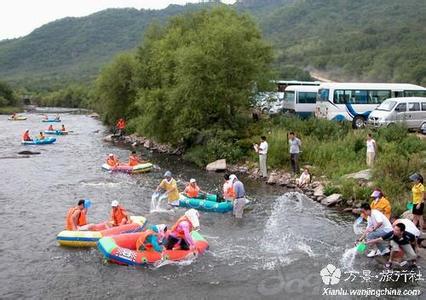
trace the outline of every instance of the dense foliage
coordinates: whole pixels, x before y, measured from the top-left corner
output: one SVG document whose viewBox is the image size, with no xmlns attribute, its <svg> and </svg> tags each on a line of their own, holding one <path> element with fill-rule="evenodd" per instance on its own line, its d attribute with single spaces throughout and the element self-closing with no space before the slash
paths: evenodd
<svg viewBox="0 0 426 300">
<path fill-rule="evenodd" d="M 211 138 L 224 133 L 229 137 L 228 143 L 232 143 L 232 138 L 237 137 L 236 132 L 242 129 L 246 122 L 250 96 L 255 92 L 255 83 L 259 86 L 269 78 L 269 64 L 272 59 L 271 47 L 261 39 L 261 34 L 252 20 L 247 15 L 240 15 L 234 10 L 223 7 L 173 18 L 165 27 L 153 26 L 147 33 L 143 43 L 138 49 L 136 55 L 128 54 L 117 57 L 114 62 L 103 70 L 97 81 L 95 105 L 108 123 L 112 123 L 119 117 L 125 116 L 136 131 L 146 136 L 154 137 L 159 141 L 188 146 L 207 143 Z"/>
</svg>

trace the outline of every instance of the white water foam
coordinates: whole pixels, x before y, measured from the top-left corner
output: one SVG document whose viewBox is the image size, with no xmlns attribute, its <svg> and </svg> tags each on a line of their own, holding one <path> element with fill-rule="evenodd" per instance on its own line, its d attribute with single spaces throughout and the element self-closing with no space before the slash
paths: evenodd
<svg viewBox="0 0 426 300">
<path fill-rule="evenodd" d="M 353 247 L 353 248 L 348 249 L 344 252 L 340 261 L 341 264 L 343 269 L 348 270 L 353 270 L 353 266 L 357 252 L 357 247 Z"/>
<path fill-rule="evenodd" d="M 167 196 L 165 193 L 160 195 L 160 194 L 156 192 L 156 193 L 153 194 L 151 198 L 150 213 L 161 212 L 165 212 L 169 213 L 169 211 L 167 208 Z"/>
</svg>

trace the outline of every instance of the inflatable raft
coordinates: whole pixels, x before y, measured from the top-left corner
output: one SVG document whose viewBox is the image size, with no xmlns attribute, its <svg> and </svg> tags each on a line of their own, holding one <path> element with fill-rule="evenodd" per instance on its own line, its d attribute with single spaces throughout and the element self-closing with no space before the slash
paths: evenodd
<svg viewBox="0 0 426 300">
<path fill-rule="evenodd" d="M 61 122 L 61 120 L 59 119 L 43 119 L 42 122 Z"/>
<path fill-rule="evenodd" d="M 116 235 L 126 233 L 132 233 L 139 232 L 143 231 L 146 223 L 146 219 L 141 216 L 131 216 L 132 223 L 110 228 L 106 227 L 105 223 L 103 223 L 96 225 L 96 231 L 71 231 L 65 230 L 59 233 L 56 238 L 58 242 L 61 246 L 78 247 L 94 247 L 99 240 L 104 237 Z"/>
<path fill-rule="evenodd" d="M 183 194 L 180 194 L 180 199 L 174 203 L 171 203 L 171 205 L 189 208 L 193 208 L 201 211 L 225 213 L 233 210 L 233 203 L 229 201 L 219 202 L 218 201 L 217 195 L 211 194 L 207 194 L 205 198 L 190 198 Z"/>
<path fill-rule="evenodd" d="M 31 140 L 33 141 L 22 141 L 21 143 L 25 145 L 35 145 L 50 144 L 54 143 L 56 140 L 56 138 L 48 137 L 42 140 L 36 139 Z"/>
<path fill-rule="evenodd" d="M 14 118 L 10 117 L 9 116 L 8 120 L 13 121 L 20 121 L 27 120 L 27 117 L 21 116 L 15 116 Z"/>
<path fill-rule="evenodd" d="M 46 134 L 55 135 L 67 135 L 68 133 L 68 131 L 56 130 L 44 130 L 45 135 Z"/>
<path fill-rule="evenodd" d="M 102 169 L 112 172 L 119 172 L 131 174 L 135 174 L 149 172 L 153 169 L 153 164 L 151 163 L 146 163 L 135 165 L 137 166 L 120 165 L 114 168 L 105 163 L 105 164 L 102 165 Z"/>
<path fill-rule="evenodd" d="M 103 238 L 98 241 L 98 248 L 105 258 L 112 262 L 123 265 L 128 265 L 143 266 L 149 264 L 159 263 L 162 261 L 179 261 L 198 256 L 199 254 L 203 254 L 208 248 L 208 243 L 200 233 L 192 230 L 191 235 L 195 243 L 195 250 L 181 250 L 177 249 L 169 250 L 164 250 L 160 253 L 155 251 L 136 251 L 136 242 L 140 234 L 137 233 L 125 234 Z"/>
</svg>

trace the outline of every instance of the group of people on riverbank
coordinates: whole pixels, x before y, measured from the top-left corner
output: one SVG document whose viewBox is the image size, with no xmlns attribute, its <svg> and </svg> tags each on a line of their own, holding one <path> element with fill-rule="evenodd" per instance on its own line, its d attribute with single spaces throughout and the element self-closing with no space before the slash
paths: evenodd
<svg viewBox="0 0 426 300">
<path fill-rule="evenodd" d="M 423 182 L 423 177 L 419 174 L 414 174 L 409 178 L 413 182 L 412 191 L 412 203 L 408 204 L 412 207 L 411 212 L 413 216 L 412 220 L 405 218 L 398 219 L 391 217 L 392 208 L 389 201 L 380 189 L 375 189 L 371 196 L 373 199 L 371 203 L 365 203 L 361 205 L 361 208 L 353 211 L 355 213 L 360 213 L 362 218 L 367 220 L 367 226 L 365 230 L 357 240 L 357 243 L 364 241 L 366 245 L 372 246 L 376 245 L 377 249 L 372 250 L 366 255 L 369 257 L 384 256 L 389 254 L 389 258 L 384 267 L 390 268 L 393 264 L 398 263 L 401 267 L 409 262 L 412 266 L 416 266 L 418 244 L 417 242 L 423 228 L 424 221 L 423 220 L 424 204 L 426 197 Z M 402 260 L 405 254 L 407 260 Z"/>
</svg>

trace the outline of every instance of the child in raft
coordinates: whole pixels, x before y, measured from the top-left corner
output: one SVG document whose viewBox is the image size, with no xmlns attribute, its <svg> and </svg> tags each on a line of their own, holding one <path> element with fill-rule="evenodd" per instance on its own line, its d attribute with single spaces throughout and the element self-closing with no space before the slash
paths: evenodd
<svg viewBox="0 0 426 300">
<path fill-rule="evenodd" d="M 147 230 L 141 233 L 136 243 L 136 250 L 141 252 L 146 251 L 154 251 L 161 252 L 164 250 L 163 243 L 166 237 L 167 225 L 163 224 L 154 225 L 150 226 Z"/>
</svg>

